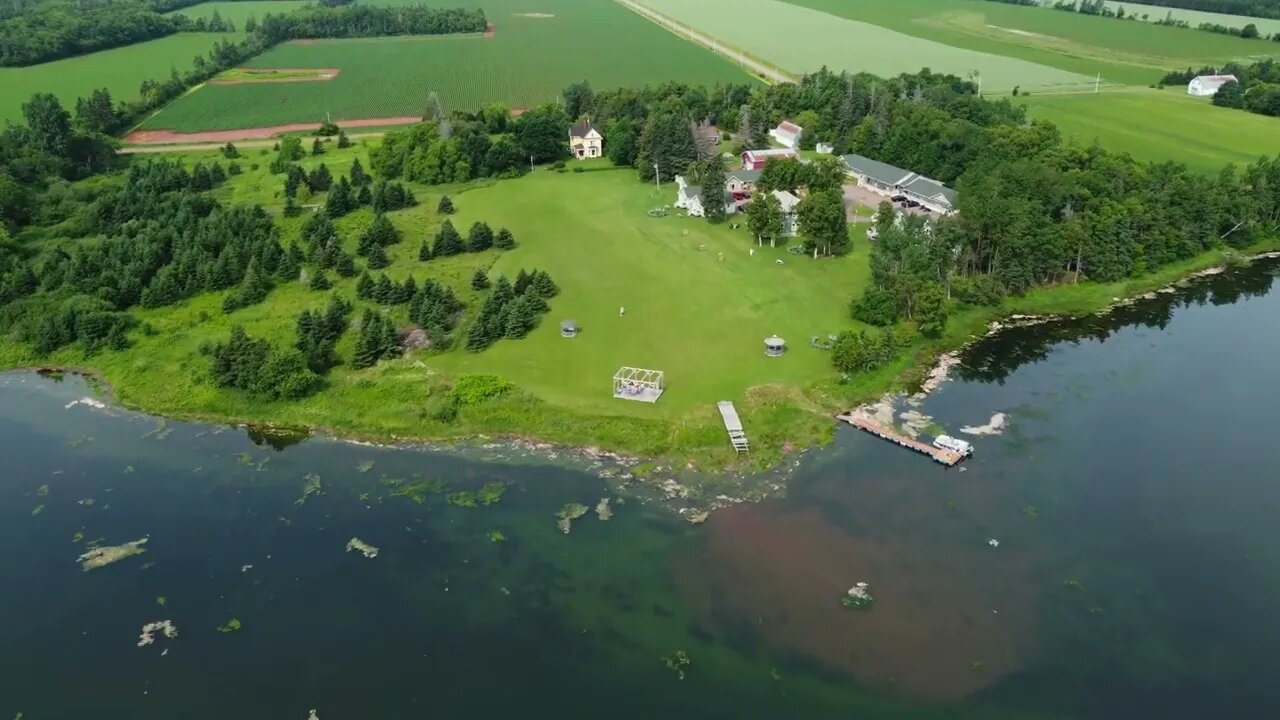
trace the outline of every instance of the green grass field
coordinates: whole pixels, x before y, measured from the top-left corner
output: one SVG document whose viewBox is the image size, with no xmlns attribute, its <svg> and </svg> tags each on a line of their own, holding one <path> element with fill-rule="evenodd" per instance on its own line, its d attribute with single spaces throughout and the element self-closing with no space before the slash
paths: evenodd
<svg viewBox="0 0 1280 720">
<path fill-rule="evenodd" d="M 748 82 L 748 76 L 728 61 L 668 33 L 608 0 L 499 0 L 481 3 L 497 30 L 494 38 L 384 38 L 284 44 L 253 60 L 253 67 L 340 67 L 341 75 L 329 82 L 247 86 L 207 86 L 179 100 L 145 123 L 144 128 L 186 131 L 219 130 L 319 121 L 328 114 L 338 120 L 423 114 L 429 92 L 436 91 L 447 109 L 474 109 L 486 101 L 500 101 L 514 107 L 527 107 L 556 98 L 566 85 L 586 79 L 599 88 L 677 80 L 710 85 L 719 82 Z M 554 17 L 529 17 L 536 12 Z"/>
<path fill-rule="evenodd" d="M 1045 95 L 1017 99 L 1027 106 L 1030 117 L 1053 122 L 1068 137 L 1083 145 L 1098 142 L 1108 149 L 1127 152 L 1139 159 L 1151 161 L 1174 160 L 1206 173 L 1215 173 L 1229 163 L 1248 164 L 1265 154 L 1275 154 L 1279 149 L 1276 138 L 1280 136 L 1280 119 L 1214 106 L 1207 99 L 1189 97 L 1180 87 L 1157 90 L 1143 88 L 1090 94 L 1051 96 Z"/>
<path fill-rule="evenodd" d="M 173 11 L 169 14 L 181 14 L 193 19 L 208 18 L 216 11 L 223 19 L 233 21 L 238 31 L 243 31 L 244 23 L 250 16 L 260 20 L 268 13 L 279 15 L 307 5 L 306 0 L 246 0 L 242 1 L 229 1 L 207 2 Z"/>
<path fill-rule="evenodd" d="M 890 3 L 838 0 L 789 0 L 794 4 L 959 48 L 1014 58 L 1092 77 L 1101 74 L 1104 80 L 1116 83 L 1149 85 L 1170 69 L 1280 56 L 1280 43 L 1244 39 L 1190 29 L 1176 28 L 1070 13 L 1044 8 L 1021 6 L 981 0 L 900 0 Z M 965 66 L 948 67 L 935 62 L 932 69 L 963 73 Z M 748 0 L 751 4 L 773 0 Z M 1034 83 L 1021 82 L 1026 89 Z"/>
<path fill-rule="evenodd" d="M 973 69 L 982 74 L 984 88 L 1007 90 L 1019 85 L 1028 88 L 1080 88 L 1092 83 L 1093 78 L 1016 58 L 939 43 L 927 35 L 915 36 L 866 22 L 774 0 L 703 0 L 694 4 L 681 0 L 643 0 L 642 5 L 793 73 L 813 72 L 824 66 L 885 76 L 917 71 L 923 67 L 964 76 Z M 884 3 L 884 8 L 895 8 L 899 3 Z M 861 7 L 875 3 L 857 3 Z"/>
<path fill-rule="evenodd" d="M 1230 27 L 1242 27 L 1249 23 L 1254 23 L 1262 34 L 1272 34 L 1280 31 L 1280 19 L 1258 18 L 1249 16 L 1175 8 L 1171 8 L 1153 5 L 1107 0 L 1106 5 L 1111 8 L 1124 7 L 1127 14 L 1140 16 L 1147 15 L 1150 21 L 1164 18 L 1171 14 L 1175 19 L 1184 20 L 1195 26 L 1201 23 L 1214 23 Z"/>
<path fill-rule="evenodd" d="M 210 33 L 179 33 L 171 36 L 133 45 L 23 68 L 0 68 L 0 122 L 21 120 L 21 104 L 38 92 L 50 92 L 59 97 L 68 109 L 73 109 L 76 98 L 89 95 L 93 90 L 106 87 L 116 99 L 137 99 L 140 84 L 146 79 L 165 79 L 173 67 L 183 72 L 189 69 L 195 56 L 206 53 L 224 34 Z"/>
</svg>

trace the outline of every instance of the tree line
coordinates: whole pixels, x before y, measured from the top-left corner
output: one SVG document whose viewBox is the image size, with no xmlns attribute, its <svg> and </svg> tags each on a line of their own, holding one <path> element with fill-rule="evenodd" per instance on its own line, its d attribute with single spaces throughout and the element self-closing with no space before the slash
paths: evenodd
<svg viewBox="0 0 1280 720">
<path fill-rule="evenodd" d="M 537 324 L 541 316 L 549 310 L 547 300 L 557 295 L 560 290 L 545 271 L 537 270 L 531 272 L 521 269 L 514 283 L 501 274 L 494 282 L 477 315 L 468 329 L 466 339 L 466 349 L 475 352 L 481 351 L 504 338 L 517 339 L 525 337 Z"/>
</svg>

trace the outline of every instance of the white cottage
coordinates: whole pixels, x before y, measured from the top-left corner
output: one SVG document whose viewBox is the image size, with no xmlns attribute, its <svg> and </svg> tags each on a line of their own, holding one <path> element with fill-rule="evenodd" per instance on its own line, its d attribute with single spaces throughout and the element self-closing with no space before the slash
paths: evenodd
<svg viewBox="0 0 1280 720">
<path fill-rule="evenodd" d="M 692 217 L 705 217 L 705 212 L 701 186 L 689 184 L 683 175 L 676 175 L 675 180 L 677 187 L 677 197 L 674 206 L 683 209 Z M 725 214 L 734 214 L 737 210 L 737 202 L 731 193 L 723 192 Z"/>
<path fill-rule="evenodd" d="M 602 157 L 603 135 L 588 121 L 582 121 L 571 126 L 569 131 L 570 152 L 578 159 Z"/>
<path fill-rule="evenodd" d="M 797 215 L 797 208 L 801 199 L 789 191 L 781 190 L 772 191 L 773 196 L 778 199 L 780 205 L 782 218 L 782 225 L 781 236 L 786 237 L 793 237 L 799 234 L 799 225 Z"/>
<path fill-rule="evenodd" d="M 770 130 L 768 134 L 774 140 L 783 146 L 792 150 L 799 150 L 803 132 L 803 128 L 789 121 L 782 121 L 778 126 Z"/>
</svg>

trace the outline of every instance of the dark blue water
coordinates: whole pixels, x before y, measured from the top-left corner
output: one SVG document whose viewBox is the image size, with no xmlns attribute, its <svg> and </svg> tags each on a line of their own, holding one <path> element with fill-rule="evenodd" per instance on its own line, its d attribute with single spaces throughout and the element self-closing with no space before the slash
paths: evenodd
<svg viewBox="0 0 1280 720">
<path fill-rule="evenodd" d="M 918 408 L 949 433 L 1006 412 L 1010 423 L 1001 435 L 974 438 L 978 455 L 960 473 L 851 430 L 840 432 L 835 447 L 807 458 L 786 499 L 722 511 L 695 528 L 662 509 L 615 497 L 610 521 L 588 512 L 566 536 L 556 529 L 555 512 L 571 501 L 593 506 L 610 492 L 598 478 L 549 465 L 483 463 L 443 454 L 314 441 L 276 449 L 236 431 L 66 404 L 91 392 L 81 380 L 0 375 L 0 614 L 0 717 L 128 719 L 305 718 L 313 707 L 321 718 L 657 717 L 1088 718 L 1275 717 L 1280 695 L 1270 676 L 1280 628 L 1272 607 L 1280 594 L 1280 451 L 1271 420 L 1280 390 L 1268 369 L 1280 355 L 1280 305 L 1269 268 L 1261 265 L 1100 318 L 1011 331 L 973 348 L 958 376 Z M 491 506 L 458 507 L 444 493 L 392 494 L 413 481 L 442 480 L 452 492 L 502 481 L 506 493 Z M 147 553 L 86 573 L 75 560 L 89 541 L 115 544 L 147 536 Z M 857 580 L 870 582 L 877 604 L 863 613 L 840 607 L 839 596 Z M 166 618 L 178 625 L 179 637 L 137 648 L 140 626 Z M 692 659 L 683 681 L 660 661 L 679 649 Z M 353 536 L 379 547 L 376 559 L 344 551 Z M 309 475 L 319 475 L 323 492 L 299 502 Z M 232 617 L 243 622 L 237 633 L 215 631 Z"/>
</svg>

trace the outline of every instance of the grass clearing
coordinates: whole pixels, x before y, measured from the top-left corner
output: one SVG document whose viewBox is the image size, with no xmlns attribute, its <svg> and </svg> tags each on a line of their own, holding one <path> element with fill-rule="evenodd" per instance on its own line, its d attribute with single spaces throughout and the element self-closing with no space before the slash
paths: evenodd
<svg viewBox="0 0 1280 720">
<path fill-rule="evenodd" d="M 813 72 L 824 66 L 888 76 L 917 71 L 922 67 L 963 76 L 976 69 L 982 75 L 984 88 L 1009 91 L 1012 87 L 1070 89 L 1093 84 L 1091 77 L 1016 58 L 946 44 L 842 16 L 851 13 L 834 13 L 773 0 L 704 0 L 695 4 L 676 0 L 645 0 L 640 4 L 793 73 Z M 898 3 L 884 5 L 892 11 Z M 859 7 L 873 3 L 858 3 Z"/>
<path fill-rule="evenodd" d="M 1171 69 L 1280 55 L 1280 44 L 1259 40 L 1250 40 L 1186 28 L 1175 28 L 1058 11 L 1052 9 L 973 0 L 901 0 L 891 3 L 838 0 L 790 0 L 793 4 L 868 23 L 951 46 L 1018 59 L 1092 77 L 1100 73 L 1103 79 L 1116 83 L 1149 85 Z M 933 64 L 932 69 L 957 72 L 956 68 Z M 1022 82 L 1024 88 L 1032 88 L 1032 83 Z M 1125 2 L 1126 12 L 1134 8 Z"/>
<path fill-rule="evenodd" d="M 1242 166 L 1277 151 L 1276 139 L 1280 134 L 1280 119 L 1213 106 L 1207 98 L 1192 98 L 1179 88 L 1160 90 L 1142 88 L 1104 93 L 1053 96 L 1043 95 L 1016 99 L 1026 105 L 1031 118 L 1050 121 L 1059 127 L 1064 136 L 1086 145 L 1096 141 L 1109 150 L 1127 152 L 1139 159 L 1149 161 L 1178 161 L 1202 172 L 1215 174 L 1230 162 Z"/>
<path fill-rule="evenodd" d="M 178 100 L 144 123 L 143 128 L 185 131 L 224 130 L 325 120 L 326 114 L 336 120 L 421 115 L 433 90 L 448 109 L 475 109 L 484 102 L 497 101 L 518 109 L 555 99 L 566 85 L 586 79 L 599 89 L 676 80 L 709 86 L 719 82 L 749 82 L 747 75 L 729 61 L 675 37 L 611 1 L 584 3 L 574 0 L 497 0 L 481 4 L 497 29 L 494 37 L 378 38 L 283 44 L 254 59 L 248 66 L 260 68 L 338 68 L 342 72 L 330 82 L 245 85 L 211 85 Z"/>
<path fill-rule="evenodd" d="M 106 87 L 116 99 L 137 100 L 140 85 L 144 80 L 166 78 L 172 68 L 184 73 L 190 68 L 195 57 L 207 53 L 217 41 L 231 36 L 221 33 L 179 33 L 166 37 L 132 45 L 28 67 L 0 67 L 0 123 L 21 120 L 21 105 L 37 92 L 50 92 L 57 96 L 68 110 L 73 110 L 77 98 L 87 96 L 95 89 Z"/>
<path fill-rule="evenodd" d="M 233 1 L 207 2 L 175 10 L 167 14 L 182 14 L 192 19 L 211 18 L 215 11 L 224 19 L 233 22 L 238 31 L 243 31 L 245 21 L 251 16 L 260 21 L 267 14 L 282 15 L 309 4 L 306 0 L 235 0 Z"/>
</svg>

